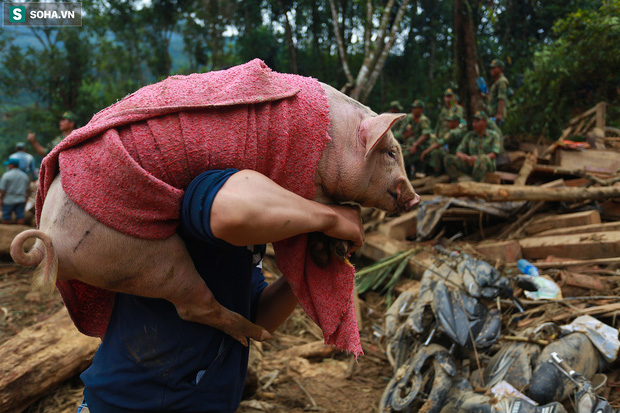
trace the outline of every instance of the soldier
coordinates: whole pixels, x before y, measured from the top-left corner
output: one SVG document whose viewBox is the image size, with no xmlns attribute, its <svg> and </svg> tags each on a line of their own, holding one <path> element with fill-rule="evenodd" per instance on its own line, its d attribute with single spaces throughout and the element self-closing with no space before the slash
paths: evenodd
<svg viewBox="0 0 620 413">
<path fill-rule="evenodd" d="M 391 101 L 389 107 L 388 112 L 391 113 L 401 113 L 403 112 L 403 108 L 399 101 L 397 100 L 393 100 L 395 101 Z"/>
<path fill-rule="evenodd" d="M 493 82 L 490 88 L 488 99 L 488 111 L 490 115 L 499 126 L 501 126 L 506 116 L 506 109 L 508 102 L 508 88 L 509 82 L 503 73 L 504 65 L 503 61 L 497 59 L 493 59 L 490 65 L 490 73 L 493 79 Z"/>
<path fill-rule="evenodd" d="M 497 155 L 500 153 L 500 136 L 495 132 L 487 128 L 488 117 L 484 111 L 477 111 L 473 117 L 473 130 L 467 133 L 463 138 L 456 150 L 456 155 L 446 155 L 444 162 L 445 169 L 453 182 L 463 175 L 470 175 L 475 181 L 480 182 L 484 180 L 486 174 L 495 171 Z"/>
<path fill-rule="evenodd" d="M 396 123 L 392 130 L 393 133 L 398 142 L 402 144 L 404 142 L 403 133 L 407 125 L 411 118 L 409 113 L 405 118 Z M 403 113 L 403 108 L 398 100 L 390 101 L 388 112 L 391 113 Z"/>
<path fill-rule="evenodd" d="M 447 131 L 449 130 L 447 126 L 447 120 L 446 118 L 451 111 L 456 113 L 460 118 L 465 118 L 464 108 L 457 103 L 456 96 L 451 88 L 447 88 L 444 93 L 444 105 L 441 110 L 439 116 L 435 130 L 436 137 L 442 138 Z"/>
<path fill-rule="evenodd" d="M 424 114 L 425 104 L 420 100 L 415 100 L 412 105 L 412 116 L 405 128 L 403 136 L 406 140 L 404 146 L 403 152 L 405 160 L 405 167 L 410 177 L 414 176 L 415 172 L 425 173 L 428 166 L 429 168 L 428 159 L 426 162 L 420 158 L 421 153 L 431 145 L 431 138 L 435 136 L 432 131 L 430 120 Z"/>
<path fill-rule="evenodd" d="M 444 133 L 443 137 L 439 137 L 432 143 L 430 147 L 423 151 L 420 157 L 423 160 L 429 157 L 429 165 L 433 168 L 435 176 L 438 176 L 443 170 L 445 156 L 449 154 L 456 155 L 456 150 L 467 131 L 461 117 L 454 111 L 450 111 L 445 118 L 448 130 Z"/>
</svg>

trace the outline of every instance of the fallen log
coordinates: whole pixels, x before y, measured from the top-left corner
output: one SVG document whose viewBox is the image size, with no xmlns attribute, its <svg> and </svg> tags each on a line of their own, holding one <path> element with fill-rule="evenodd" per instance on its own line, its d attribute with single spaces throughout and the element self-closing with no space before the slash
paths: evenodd
<svg viewBox="0 0 620 413">
<path fill-rule="evenodd" d="M 0 224 L 0 254 L 9 254 L 10 250 L 10 246 L 15 236 L 24 231 L 29 229 L 33 229 L 33 227 L 24 225 L 18 225 Z M 27 240 L 24 245 L 24 249 L 27 250 L 31 248 L 34 244 L 34 240 Z"/>
<path fill-rule="evenodd" d="M 455 197 L 469 197 L 482 198 L 488 201 L 500 202 L 505 201 L 567 201 L 600 200 L 611 198 L 620 197 L 620 186 L 587 188 L 546 188 L 527 186 L 501 185 L 497 185 L 474 182 L 461 182 L 450 184 L 437 184 L 434 189 L 434 194 Z"/>
<path fill-rule="evenodd" d="M 0 346 L 0 413 L 9 412 L 21 412 L 38 399 L 53 390 L 66 380 L 78 374 L 90 365 L 93 356 L 100 343 L 100 339 L 86 336 L 78 332 L 64 307 L 49 319 L 23 330 Z"/>
</svg>

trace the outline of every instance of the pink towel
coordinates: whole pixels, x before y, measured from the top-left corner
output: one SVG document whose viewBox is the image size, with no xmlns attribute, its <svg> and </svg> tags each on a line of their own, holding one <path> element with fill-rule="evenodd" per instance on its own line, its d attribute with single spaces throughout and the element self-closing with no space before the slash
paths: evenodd
<svg viewBox="0 0 620 413">
<path fill-rule="evenodd" d="M 311 78 L 273 72 L 261 60 L 255 60 L 227 70 L 187 76 L 173 76 L 163 81 L 143 88 L 96 114 L 90 122 L 67 137 L 43 161 L 37 198 L 37 221 L 50 184 L 61 170 L 63 188 L 69 197 L 89 214 L 108 226 L 131 236 L 150 239 L 166 238 L 174 233 L 178 225 L 180 206 L 185 189 L 195 177 L 206 170 L 230 168 L 250 169 L 263 173 L 283 187 L 307 199 L 314 197 L 314 176 L 321 155 L 329 139 L 327 132 L 330 123 L 328 100 L 320 84 Z M 357 355 L 362 352 L 353 303 L 354 268 L 335 259 L 327 270 L 316 267 L 307 254 L 307 236 L 303 235 L 275 243 L 277 261 L 304 310 L 323 330 L 326 343 Z M 57 286 L 76 325 L 84 334 L 102 337 L 105 333 L 115 294 L 77 281 L 60 282 Z"/>
</svg>

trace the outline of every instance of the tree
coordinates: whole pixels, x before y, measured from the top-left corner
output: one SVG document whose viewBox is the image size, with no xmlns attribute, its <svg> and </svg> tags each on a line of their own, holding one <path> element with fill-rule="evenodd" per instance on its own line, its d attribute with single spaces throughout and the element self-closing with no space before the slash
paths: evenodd
<svg viewBox="0 0 620 413">
<path fill-rule="evenodd" d="M 392 47 L 399 34 L 399 28 L 409 4 L 409 0 L 402 0 L 398 6 L 395 0 L 389 0 L 383 8 L 374 8 L 372 0 L 366 0 L 366 11 L 365 18 L 361 19 L 364 28 L 363 35 L 363 61 L 355 79 L 349 65 L 349 57 L 344 35 L 346 9 L 338 10 L 334 0 L 330 0 L 330 5 L 335 35 L 342 67 L 348 82 L 343 88 L 352 98 L 365 102 L 377 81 Z M 374 17 L 379 18 L 379 25 L 375 30 L 374 23 Z"/>
<path fill-rule="evenodd" d="M 523 133 L 538 136 L 543 132 L 553 140 L 558 138 L 562 129 L 571 116 L 582 112 L 600 101 L 612 101 L 618 98 L 617 85 L 617 75 L 620 71 L 620 55 L 617 50 L 620 39 L 620 0 L 608 0 L 596 11 L 578 10 L 559 20 L 553 26 L 554 41 L 541 47 L 535 52 L 532 62 L 532 66 L 525 71 L 523 87 L 518 90 L 513 108 L 513 115 L 508 118 L 507 129 L 514 133 Z"/>
</svg>

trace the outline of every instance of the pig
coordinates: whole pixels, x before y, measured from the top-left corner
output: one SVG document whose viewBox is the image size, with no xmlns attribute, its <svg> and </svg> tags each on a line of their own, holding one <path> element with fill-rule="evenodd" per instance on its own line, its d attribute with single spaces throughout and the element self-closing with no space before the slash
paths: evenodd
<svg viewBox="0 0 620 413">
<path fill-rule="evenodd" d="M 52 292 L 56 281 L 77 280 L 102 289 L 149 297 L 165 299 L 173 303 L 180 317 L 185 320 L 202 323 L 223 331 L 247 347 L 247 337 L 261 341 L 270 338 L 268 331 L 220 305 L 196 270 L 182 239 L 176 234 L 164 239 L 142 239 L 125 234 L 105 225 L 87 213 L 68 196 L 61 184 L 62 169 L 49 187 L 40 215 L 39 230 L 26 230 L 15 238 L 11 247 L 11 255 L 18 264 L 30 266 L 40 265 L 35 274 L 35 286 Z M 406 115 L 389 113 L 379 115 L 328 85 L 321 83 L 329 103 L 330 126 L 328 132 L 331 139 L 321 155 L 315 174 L 315 201 L 325 203 L 353 203 L 368 207 L 375 207 L 391 212 L 411 210 L 420 199 L 407 179 L 400 146 L 390 131 L 394 123 Z M 31 238 L 37 239 L 33 248 L 26 253 L 23 249 L 24 242 Z"/>
</svg>

